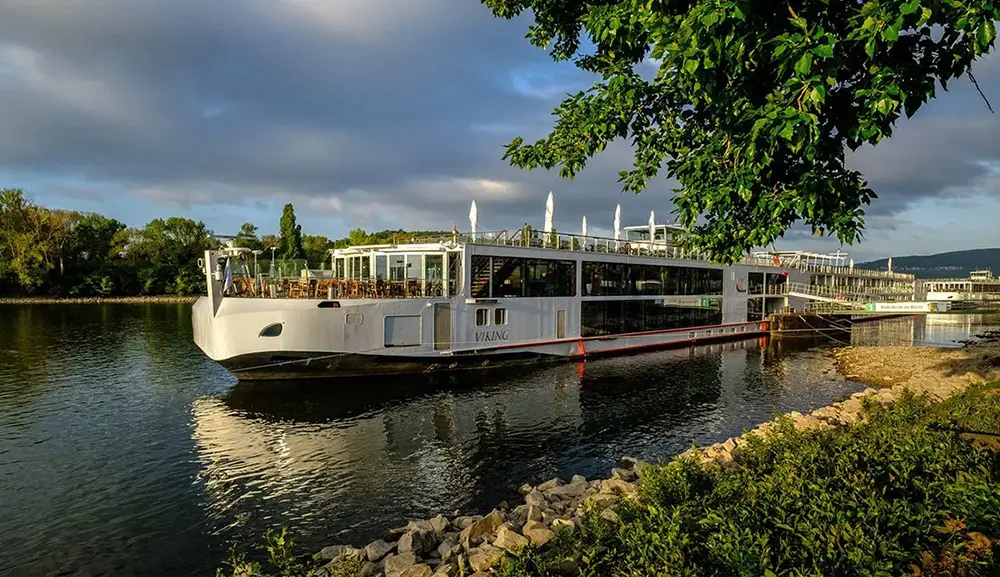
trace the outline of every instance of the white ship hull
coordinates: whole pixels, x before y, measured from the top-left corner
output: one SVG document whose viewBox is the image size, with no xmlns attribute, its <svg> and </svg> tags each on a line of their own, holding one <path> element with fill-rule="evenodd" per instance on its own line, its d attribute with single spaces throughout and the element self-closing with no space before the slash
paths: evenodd
<svg viewBox="0 0 1000 577">
<path fill-rule="evenodd" d="M 768 315 L 785 310 L 804 310 L 809 296 L 795 296 L 788 287 L 821 285 L 823 298 L 832 301 L 839 291 L 855 291 L 876 282 L 912 301 L 912 277 L 798 262 L 790 266 L 777 258 L 749 258 L 743 263 L 721 268 L 669 244 L 629 242 L 573 236 L 494 236 L 487 240 L 482 234 L 442 239 L 437 242 L 361 247 L 333 251 L 329 269 L 319 274 L 304 270 L 301 277 L 272 279 L 270 288 L 260 276 L 243 284 L 228 281 L 236 249 L 207 252 L 204 264 L 210 292 L 193 306 L 194 342 L 211 358 L 242 380 L 347 377 L 472 370 L 628 353 L 713 340 L 745 338 L 766 332 Z"/>
<path fill-rule="evenodd" d="M 208 297 L 202 297 L 194 306 L 195 342 L 203 351 L 241 380 L 347 377 L 474 370 L 585 358 L 602 355 L 617 355 L 720 339 L 745 338 L 767 331 L 765 322 L 732 322 L 721 325 L 584 337 L 578 334 L 556 339 L 555 310 L 570 303 L 503 302 L 511 319 L 507 329 L 462 330 L 469 315 L 464 299 L 341 302 L 341 308 L 317 309 L 322 300 L 225 299 L 214 317 Z M 422 345 L 383 347 L 383 333 L 365 328 L 368 318 L 384 318 L 402 315 L 420 316 Z M 434 305 L 446 305 L 454 312 L 454 332 L 458 337 L 447 350 L 434 350 Z M 282 334 L 272 340 L 257 337 L 262 327 L 282 322 Z M 348 313 L 364 316 L 361 325 L 346 325 L 345 318 Z M 518 328 L 530 324 L 532 334 L 518 334 Z M 517 318 L 531 319 L 531 323 L 516 323 Z"/>
</svg>

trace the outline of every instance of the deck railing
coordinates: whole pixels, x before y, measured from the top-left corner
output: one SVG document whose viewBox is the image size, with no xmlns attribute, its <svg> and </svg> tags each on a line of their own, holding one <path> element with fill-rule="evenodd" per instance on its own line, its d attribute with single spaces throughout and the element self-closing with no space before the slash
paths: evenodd
<svg viewBox="0 0 1000 577">
<path fill-rule="evenodd" d="M 404 280 L 364 279 L 306 278 L 305 277 L 268 279 L 263 276 L 257 280 L 251 277 L 238 277 L 233 279 L 233 285 L 224 295 L 228 297 L 259 298 L 308 298 L 331 299 L 370 299 L 437 298 L 457 294 L 459 284 L 457 280 L 444 281 L 440 279 L 410 279 Z"/>
</svg>

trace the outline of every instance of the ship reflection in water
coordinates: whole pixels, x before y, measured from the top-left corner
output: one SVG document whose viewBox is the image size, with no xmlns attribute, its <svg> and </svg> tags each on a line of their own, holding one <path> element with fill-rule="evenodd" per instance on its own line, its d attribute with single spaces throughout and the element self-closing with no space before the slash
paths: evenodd
<svg viewBox="0 0 1000 577">
<path fill-rule="evenodd" d="M 909 346 L 954 347 L 960 346 L 971 337 L 988 330 L 994 330 L 1000 321 L 1000 314 L 929 314 L 927 315 L 915 315 L 881 320 L 877 322 L 860 323 L 853 326 L 850 337 L 850 344 L 854 346 Z M 842 339 L 845 337 L 834 334 L 833 337 Z"/>
<path fill-rule="evenodd" d="M 606 474 L 623 454 L 652 459 L 674 455 L 692 445 L 734 436 L 779 412 L 815 408 L 860 389 L 838 378 L 821 350 L 796 350 L 786 342 L 781 349 L 769 348 L 764 340 L 751 340 L 612 359 L 546 366 L 535 369 L 425 378 L 362 379 L 343 382 L 239 383 L 222 398 L 200 398 L 193 404 L 193 433 L 202 467 L 205 508 L 216 533 L 242 545 L 255 540 L 267 526 L 288 526 L 307 549 L 337 542 L 363 543 L 391 526 L 455 510 L 484 510 L 513 495 L 511 486 L 579 473 L 589 477 Z"/>
</svg>

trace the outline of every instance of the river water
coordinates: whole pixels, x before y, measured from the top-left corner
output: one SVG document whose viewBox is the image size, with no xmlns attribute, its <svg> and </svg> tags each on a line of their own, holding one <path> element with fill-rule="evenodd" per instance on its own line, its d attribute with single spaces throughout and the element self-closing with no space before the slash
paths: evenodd
<svg viewBox="0 0 1000 577">
<path fill-rule="evenodd" d="M 189 305 L 0 306 L 0 494 L 0 575 L 212 575 L 232 544 L 244 549 L 256 543 L 267 527 L 287 526 L 305 552 L 333 543 L 363 544 L 391 526 L 445 512 L 487 509 L 512 495 L 512 486 L 559 476 L 606 474 L 623 454 L 650 459 L 672 456 L 692 445 L 724 440 L 780 412 L 817 408 L 861 388 L 838 377 L 823 349 L 847 338 L 751 340 L 479 376 L 310 383 L 237 383 L 192 345 Z M 860 325 L 849 338 L 856 344 L 949 344 L 981 331 L 1000 327 L 1000 317 L 967 316 L 897 319 Z"/>
</svg>

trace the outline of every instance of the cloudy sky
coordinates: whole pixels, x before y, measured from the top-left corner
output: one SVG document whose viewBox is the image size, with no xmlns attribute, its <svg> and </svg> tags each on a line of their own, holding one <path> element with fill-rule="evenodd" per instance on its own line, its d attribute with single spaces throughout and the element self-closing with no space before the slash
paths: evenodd
<svg viewBox="0 0 1000 577">
<path fill-rule="evenodd" d="M 103 212 L 136 227 L 157 216 L 180 215 L 203 220 L 216 232 L 234 234 L 244 220 L 275 232 L 282 204 L 293 201 L 306 233 L 339 237 L 351 228 L 466 228 L 470 200 L 478 201 L 482 229 L 516 228 L 527 222 L 541 226 L 546 192 L 555 191 L 557 229 L 577 231 L 585 214 L 594 233 L 610 231 L 615 203 L 621 202 L 627 224 L 646 222 L 651 208 L 668 221 L 672 183 L 663 179 L 639 197 L 620 193 L 615 172 L 628 166 L 629 150 L 625 145 L 607 151 L 574 181 L 561 181 L 554 173 L 518 171 L 502 160 L 502 145 L 518 134 L 533 139 L 549 131 L 551 109 L 566 92 L 585 88 L 592 80 L 568 65 L 557 65 L 522 39 L 529 22 L 495 20 L 477 0 L 44 0 L 0 0 L 0 187 L 22 187 L 44 206 Z M 852 162 L 866 173 L 881 198 L 871 207 L 866 241 L 848 251 L 858 259 L 1000 245 L 1000 116 L 990 115 L 969 81 L 965 79 L 900 127 L 892 140 L 856 155 Z M 1000 106 L 1000 59 L 990 56 L 975 68 L 982 89 Z M 833 249 L 838 245 L 792 232 L 779 248 Z"/>
</svg>

